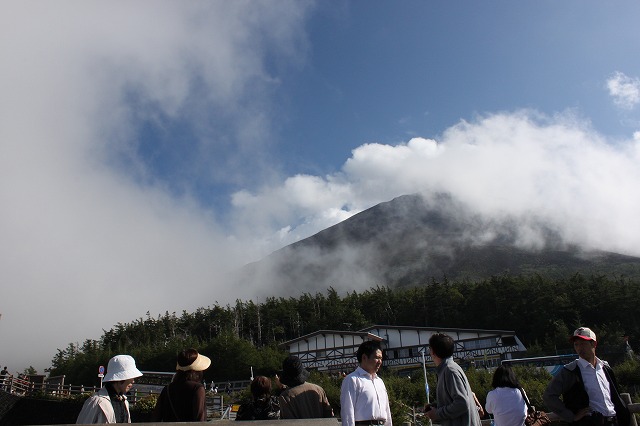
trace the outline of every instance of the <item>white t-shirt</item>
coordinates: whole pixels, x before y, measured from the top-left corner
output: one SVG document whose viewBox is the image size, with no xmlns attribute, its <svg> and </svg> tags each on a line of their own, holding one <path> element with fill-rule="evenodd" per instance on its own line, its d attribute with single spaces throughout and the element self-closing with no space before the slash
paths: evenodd
<svg viewBox="0 0 640 426">
<path fill-rule="evenodd" d="M 527 413 L 527 407 L 525 402 L 519 389 L 507 387 L 498 387 L 488 393 L 487 395 L 485 408 L 488 413 L 492 414 L 495 420 L 495 426 L 523 426 Z"/>
</svg>

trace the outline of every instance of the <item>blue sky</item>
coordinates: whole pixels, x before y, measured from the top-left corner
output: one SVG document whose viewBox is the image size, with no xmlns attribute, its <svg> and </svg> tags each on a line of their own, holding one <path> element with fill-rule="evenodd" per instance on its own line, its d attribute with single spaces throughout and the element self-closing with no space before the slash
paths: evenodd
<svg viewBox="0 0 640 426">
<path fill-rule="evenodd" d="M 3 284 L 0 329 L 0 361 L 14 371 L 30 365 L 44 369 L 59 347 L 100 336 L 102 329 L 145 315 L 264 297 L 273 288 L 230 288 L 226 274 L 287 244 L 313 234 L 371 206 L 403 194 L 448 192 L 481 214 L 494 218 L 514 217 L 522 222 L 521 245 L 537 248 L 541 240 L 531 218 L 544 221 L 572 243 L 639 256 L 640 174 L 640 4 L 635 1 L 440 2 L 430 1 L 279 1 L 146 2 L 4 1 L 0 18 L 0 49 L 3 59 L 0 106 L 0 234 L 3 238 L 0 274 Z M 25 311 L 24 305 L 57 319 L 44 324 Z M 18 344 L 38 350 L 29 358 L 12 350 Z M 65 300 L 63 313 L 54 301 Z M 337 283 L 345 291 L 351 283 Z"/>
<path fill-rule="evenodd" d="M 518 4 L 511 2 L 493 2 L 489 5 L 471 2 L 456 2 L 452 5 L 409 1 L 400 6 L 378 1 L 362 2 L 321 2 L 309 8 L 303 31 L 296 34 L 301 45 L 294 58 L 266 57 L 264 66 L 275 82 L 267 87 L 270 105 L 265 106 L 271 132 L 266 154 L 285 175 L 300 173 L 329 174 L 338 171 L 353 149 L 364 143 L 375 142 L 395 145 L 415 136 L 436 137 L 462 119 L 472 120 L 478 115 L 529 108 L 552 115 L 570 109 L 591 122 L 598 131 L 615 137 L 628 135 L 634 128 L 622 122 L 626 115 L 613 105 L 604 83 L 616 70 L 637 70 L 639 49 L 628 41 L 639 35 L 633 24 L 639 13 L 638 4 L 625 3 L 628 9 L 595 3 L 589 4 L 547 2 Z M 170 177 L 182 147 L 166 150 L 157 147 L 158 127 L 172 129 L 171 136 L 188 137 L 192 130 L 179 119 L 153 126 L 144 133 L 142 157 L 160 178 Z M 205 204 L 211 200 L 223 205 L 230 193 L 251 181 L 256 176 L 220 177 L 211 182 L 197 175 L 204 188 L 200 198 Z M 206 194 L 209 185 L 224 195 L 222 199 Z M 231 185 L 217 186 L 221 182 Z"/>
<path fill-rule="evenodd" d="M 364 142 L 399 143 L 412 136 L 435 137 L 462 119 L 473 119 L 476 114 L 532 108 L 551 114 L 573 108 L 593 121 L 600 131 L 616 135 L 629 133 L 629 127 L 620 125 L 619 113 L 611 103 L 603 82 L 616 70 L 637 70 L 639 49 L 628 42 L 638 36 L 633 24 L 638 15 L 638 5 L 627 4 L 631 10 L 593 3 L 588 6 L 571 2 L 533 2 L 527 3 L 493 2 L 489 5 L 475 2 L 404 2 L 402 7 L 384 2 L 351 2 L 338 12 L 331 7 L 341 3 L 321 3 L 309 23 L 310 45 L 306 65 L 283 82 L 283 92 L 279 93 L 291 107 L 282 137 L 283 145 L 306 158 L 318 159 L 313 164 L 327 164 L 327 172 L 333 171 L 350 155 L 350 150 Z M 301 138 L 309 142 L 300 145 Z"/>
</svg>

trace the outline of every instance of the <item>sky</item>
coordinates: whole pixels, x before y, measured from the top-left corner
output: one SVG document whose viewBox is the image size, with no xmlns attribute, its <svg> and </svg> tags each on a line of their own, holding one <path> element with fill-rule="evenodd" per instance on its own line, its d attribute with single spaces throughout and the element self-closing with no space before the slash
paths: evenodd
<svg viewBox="0 0 640 426">
<path fill-rule="evenodd" d="M 544 220 L 570 242 L 640 257 L 640 33 L 640 2 L 627 0 L 611 3 L 581 0 L 521 2 L 331 0 L 223 1 L 59 1 L 5 0 L 0 6 L 0 283 L 0 364 L 17 373 L 32 365 L 42 373 L 60 348 L 101 337 L 103 331 L 137 318 L 253 299 L 270 289 L 229 286 L 228 274 L 286 245 L 309 236 L 378 203 L 409 193 L 449 193 L 486 217 L 536 217 Z M 346 291 L 350 283 L 335 284 Z"/>
</svg>

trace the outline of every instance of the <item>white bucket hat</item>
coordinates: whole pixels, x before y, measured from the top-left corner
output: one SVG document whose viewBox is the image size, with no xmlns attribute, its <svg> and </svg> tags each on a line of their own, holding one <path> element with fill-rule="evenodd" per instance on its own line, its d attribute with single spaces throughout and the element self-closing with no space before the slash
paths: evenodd
<svg viewBox="0 0 640 426">
<path fill-rule="evenodd" d="M 142 376 L 143 375 L 136 367 L 134 358 L 128 355 L 116 355 L 109 360 L 105 377 L 103 378 L 103 382 L 119 381 L 126 380 Z"/>
</svg>

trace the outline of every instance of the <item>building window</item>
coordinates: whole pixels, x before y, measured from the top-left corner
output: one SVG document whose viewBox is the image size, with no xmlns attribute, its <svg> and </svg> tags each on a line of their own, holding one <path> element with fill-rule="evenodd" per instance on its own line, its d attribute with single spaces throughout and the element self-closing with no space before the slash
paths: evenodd
<svg viewBox="0 0 640 426">
<path fill-rule="evenodd" d="M 415 347 L 411 348 L 411 355 L 415 357 L 420 357 L 422 353 L 421 351 L 421 347 Z"/>
<path fill-rule="evenodd" d="M 503 336 L 502 338 L 502 342 L 504 346 L 516 346 L 517 344 L 515 337 L 516 336 Z"/>
<path fill-rule="evenodd" d="M 494 347 L 496 346 L 496 338 L 483 338 L 485 339 L 472 340 L 464 342 L 464 349 L 469 350 L 482 349 Z"/>
</svg>

